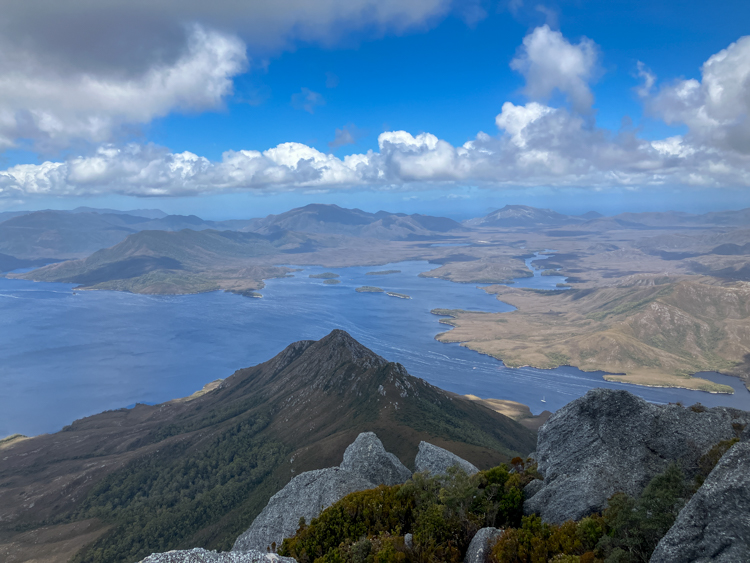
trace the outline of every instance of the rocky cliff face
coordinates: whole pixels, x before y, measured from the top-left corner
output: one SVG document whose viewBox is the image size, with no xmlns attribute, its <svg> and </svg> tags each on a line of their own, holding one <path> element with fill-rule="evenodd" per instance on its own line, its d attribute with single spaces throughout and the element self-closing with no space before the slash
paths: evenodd
<svg viewBox="0 0 750 563">
<path fill-rule="evenodd" d="M 750 413 L 722 407 L 690 410 L 678 405 L 653 405 L 625 391 L 595 389 L 557 411 L 540 430 L 536 453 L 540 471 L 544 476 L 543 486 L 524 505 L 525 513 L 539 513 L 546 522 L 560 523 L 569 519 L 575 520 L 594 512 L 600 512 L 606 507 L 607 499 L 616 492 L 624 492 L 633 496 L 638 496 L 652 477 L 664 471 L 671 462 L 677 462 L 688 477 L 696 474 L 700 457 L 719 441 L 733 438 L 750 423 Z"/>
</svg>

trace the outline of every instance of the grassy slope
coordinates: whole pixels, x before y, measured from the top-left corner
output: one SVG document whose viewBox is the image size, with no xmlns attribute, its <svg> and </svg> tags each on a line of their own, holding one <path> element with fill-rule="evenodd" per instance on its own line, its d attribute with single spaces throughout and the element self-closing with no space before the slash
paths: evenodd
<svg viewBox="0 0 750 563">
<path fill-rule="evenodd" d="M 607 378 L 648 385 L 673 386 L 731 392 L 730 388 L 689 376 L 700 371 L 717 371 L 748 378 L 744 365 L 750 352 L 750 333 L 746 329 L 750 313 L 750 288 L 741 283 L 723 286 L 691 281 L 641 287 L 616 287 L 579 291 L 543 293 L 496 287 L 489 290 L 519 309 L 510 313 L 492 314 L 438 310 L 435 314 L 447 314 L 455 318 L 441 321 L 457 327 L 436 337 L 443 342 L 463 342 L 470 348 L 499 358 L 511 366 L 531 365 L 541 368 L 572 365 L 588 371 L 598 370 L 626 374 Z"/>
</svg>

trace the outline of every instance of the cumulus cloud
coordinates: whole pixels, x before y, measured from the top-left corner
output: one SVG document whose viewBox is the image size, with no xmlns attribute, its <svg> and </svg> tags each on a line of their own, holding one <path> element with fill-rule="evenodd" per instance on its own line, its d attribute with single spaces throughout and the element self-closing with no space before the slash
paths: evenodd
<svg viewBox="0 0 750 563">
<path fill-rule="evenodd" d="M 647 91 L 642 92 L 648 107 L 668 124 L 686 124 L 689 129 L 690 142 L 712 146 L 750 155 L 750 36 L 746 36 L 712 56 L 701 67 L 701 81 L 694 79 L 680 80 L 664 86 L 653 96 Z"/>
<path fill-rule="evenodd" d="M 594 98 L 589 86 L 597 67 L 598 51 L 596 44 L 585 36 L 578 44 L 571 44 L 559 31 L 554 31 L 546 24 L 537 28 L 524 38 L 522 47 L 510 66 L 524 75 L 526 82 L 525 93 L 534 100 L 546 100 L 556 91 L 562 93 L 568 100 L 575 111 L 583 114 L 590 113 Z"/>
<path fill-rule="evenodd" d="M 240 3 L 234 0 L 111 0 L 104 2 L 27 0 L 4 3 L 0 22 L 0 150 L 15 146 L 19 141 L 32 142 L 37 150 L 50 151 L 69 146 L 77 141 L 98 142 L 113 140 L 122 126 L 143 124 L 174 111 L 201 111 L 217 107 L 232 90 L 232 78 L 247 69 L 246 47 L 261 58 L 302 41 L 331 45 L 354 30 L 371 34 L 398 33 L 432 24 L 452 9 L 452 0 L 328 0 L 319 3 L 306 0 L 248 0 Z M 310 112 L 320 99 L 311 92 L 303 96 L 302 107 Z M 202 27 L 190 27 L 186 34 L 185 22 L 201 22 Z"/>
<path fill-rule="evenodd" d="M 218 162 L 189 152 L 172 153 L 161 147 L 132 145 L 122 148 L 104 146 L 91 155 L 60 162 L 15 166 L 0 173 L 0 197 L 13 199 L 37 195 L 57 196 L 114 193 L 135 196 L 178 196 L 248 190 L 259 191 L 366 188 L 389 189 L 463 185 L 497 188 L 505 186 L 575 186 L 593 188 L 637 188 L 653 186 L 750 187 L 749 159 L 743 155 L 694 146 L 679 136 L 653 142 L 637 138 L 633 132 L 616 134 L 589 126 L 584 118 L 563 108 L 553 108 L 533 102 L 523 105 L 505 104 L 496 119 L 499 129 L 497 136 L 483 133 L 459 147 L 428 133 L 413 134 L 403 131 L 383 132 L 378 139 L 378 150 L 339 158 L 299 143 L 284 143 L 264 151 L 226 151 Z"/>
<path fill-rule="evenodd" d="M 15 200 L 30 196 L 68 196 L 113 193 L 137 196 L 177 196 L 235 191 L 322 190 L 361 188 L 392 190 L 460 186 L 496 188 L 534 186 L 572 186 L 596 189 L 686 186 L 728 188 L 750 188 L 750 156 L 743 141 L 747 130 L 750 39 L 744 38 L 709 59 L 702 67 L 702 80 L 682 80 L 655 90 L 656 78 L 645 66 L 640 66 L 644 100 L 670 123 L 687 123 L 690 132 L 657 140 L 642 139 L 633 128 L 615 132 L 600 128 L 586 111 L 592 98 L 586 80 L 595 65 L 594 46 L 573 45 L 544 25 L 528 35 L 516 64 L 528 76 L 530 89 L 548 93 L 557 88 L 571 98 L 571 107 L 553 107 L 534 99 L 524 104 L 504 103 L 495 120 L 497 131 L 492 134 L 482 133 L 458 147 L 428 132 L 387 131 L 379 135 L 377 149 L 340 158 L 300 143 L 285 143 L 263 150 L 228 151 L 215 161 L 189 152 L 173 153 L 162 147 L 135 144 L 122 147 L 105 144 L 91 154 L 58 162 L 15 166 L 0 172 L 0 198 Z M 560 52 L 557 61 L 547 62 L 552 77 L 539 87 L 540 55 L 552 44 L 570 47 L 568 55 Z M 353 129 L 337 130 L 338 143 L 349 142 Z"/>
<path fill-rule="evenodd" d="M 94 142 L 108 141 L 124 124 L 143 124 L 174 111 L 196 111 L 217 108 L 233 88 L 233 77 L 244 71 L 248 63 L 243 42 L 233 36 L 195 26 L 189 28 L 186 51 L 170 65 L 157 65 L 136 76 L 100 76 L 84 73 L 67 73 L 44 65 L 29 53 L 10 50 L 0 61 L 0 147 L 11 147 L 19 139 L 30 139 L 43 147 L 64 147 L 74 138 Z"/>
</svg>

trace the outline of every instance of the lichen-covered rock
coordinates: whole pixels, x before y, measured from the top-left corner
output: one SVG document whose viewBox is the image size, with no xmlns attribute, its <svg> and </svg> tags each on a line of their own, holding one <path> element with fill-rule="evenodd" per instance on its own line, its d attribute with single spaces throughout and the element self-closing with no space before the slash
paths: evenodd
<svg viewBox="0 0 750 563">
<path fill-rule="evenodd" d="M 544 475 L 544 487 L 524 503 L 524 513 L 539 513 L 545 522 L 560 523 L 569 519 L 577 520 L 593 512 L 603 511 L 610 495 L 620 491 L 636 497 L 655 475 L 664 471 L 671 462 L 678 462 L 689 478 L 696 473 L 700 456 L 720 441 L 735 437 L 741 425 L 750 422 L 750 413 L 722 407 L 695 410 L 677 405 L 653 405 L 625 391 L 595 389 L 557 411 L 539 431 L 537 449 L 538 470 Z"/>
<path fill-rule="evenodd" d="M 534 479 L 527 484 L 523 490 L 525 499 L 529 499 L 537 493 L 543 488 L 544 484 L 543 480 L 538 479 Z"/>
<path fill-rule="evenodd" d="M 293 558 L 283 557 L 270 553 L 265 553 L 255 550 L 240 552 L 221 552 L 209 551 L 199 548 L 190 550 L 173 551 L 153 554 L 141 561 L 141 563 L 270 563 L 274 562 L 279 563 L 296 563 Z"/>
<path fill-rule="evenodd" d="M 411 473 L 394 454 L 387 452 L 376 434 L 372 432 L 365 432 L 360 434 L 352 444 L 347 447 L 340 467 L 358 475 L 377 485 L 384 484 L 389 486 L 403 483 L 411 477 Z"/>
<path fill-rule="evenodd" d="M 651 563 L 711 562 L 730 563 L 750 561 L 750 443 L 742 442 L 735 445 L 724 455 L 700 488 L 678 515 L 675 523 L 659 543 L 651 558 Z"/>
<path fill-rule="evenodd" d="M 418 453 L 415 460 L 415 472 L 422 472 L 426 471 L 432 475 L 445 474 L 450 467 L 457 465 L 471 475 L 479 471 L 474 465 L 467 461 L 444 449 L 423 441 L 419 443 Z"/>
<path fill-rule="evenodd" d="M 472 539 L 468 548 L 464 559 L 464 563 L 488 563 L 491 550 L 491 545 L 504 531 L 493 527 L 487 527 L 479 530 Z"/>
<path fill-rule="evenodd" d="M 376 487 L 373 483 L 356 474 L 337 467 L 305 472 L 295 477 L 280 491 L 271 498 L 267 505 L 250 526 L 235 542 L 232 551 L 244 551 L 255 549 L 264 552 L 275 542 L 276 546 L 280 546 L 284 538 L 291 537 L 297 532 L 300 518 L 304 517 L 308 523 L 324 509 L 351 493 Z"/>
</svg>

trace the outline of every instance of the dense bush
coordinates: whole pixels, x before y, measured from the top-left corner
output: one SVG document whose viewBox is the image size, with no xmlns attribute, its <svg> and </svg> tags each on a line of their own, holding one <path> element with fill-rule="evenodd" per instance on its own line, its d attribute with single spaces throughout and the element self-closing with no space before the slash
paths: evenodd
<svg viewBox="0 0 750 563">
<path fill-rule="evenodd" d="M 559 525 L 546 524 L 537 516 L 524 517 L 520 529 L 507 528 L 492 549 L 492 563 L 544 563 L 548 561 L 559 563 L 625 563 L 648 562 L 658 542 L 673 524 L 679 511 L 689 495 L 689 489 L 682 473 L 676 465 L 671 465 L 664 473 L 656 476 L 637 499 L 619 492 L 609 499 L 608 507 L 602 516 L 596 514 L 585 518 L 578 522 L 569 521 Z"/>
<path fill-rule="evenodd" d="M 258 416 L 238 422 L 213 439 L 201 449 L 193 449 L 188 441 L 163 446 L 148 458 L 138 460 L 111 474 L 94 487 L 72 519 L 97 518 L 112 526 L 110 531 L 77 554 L 73 563 L 127 563 L 139 560 L 152 553 L 195 546 L 197 534 L 202 534 L 200 541 L 221 549 L 228 549 L 250 520 L 244 512 L 256 512 L 263 507 L 251 506 L 253 496 L 276 467 L 282 463 L 288 453 L 280 443 L 258 436 L 268 423 L 268 417 Z M 236 517 L 227 522 L 228 513 L 233 513 Z M 215 535 L 206 538 L 206 530 Z"/>
<path fill-rule="evenodd" d="M 533 468 L 525 468 L 521 459 L 514 459 L 514 472 L 504 465 L 470 476 L 456 466 L 446 475 L 429 477 L 425 474 L 415 474 L 406 484 L 353 493 L 328 508 L 308 525 L 303 522 L 295 537 L 285 540 L 280 550 L 280 554 L 294 557 L 303 563 L 456 562 L 462 561 L 471 539 L 479 528 L 487 526 L 519 526 L 522 517 L 523 487 L 536 475 Z M 403 536 L 408 533 L 413 534 L 413 549 L 406 549 Z"/>
</svg>

